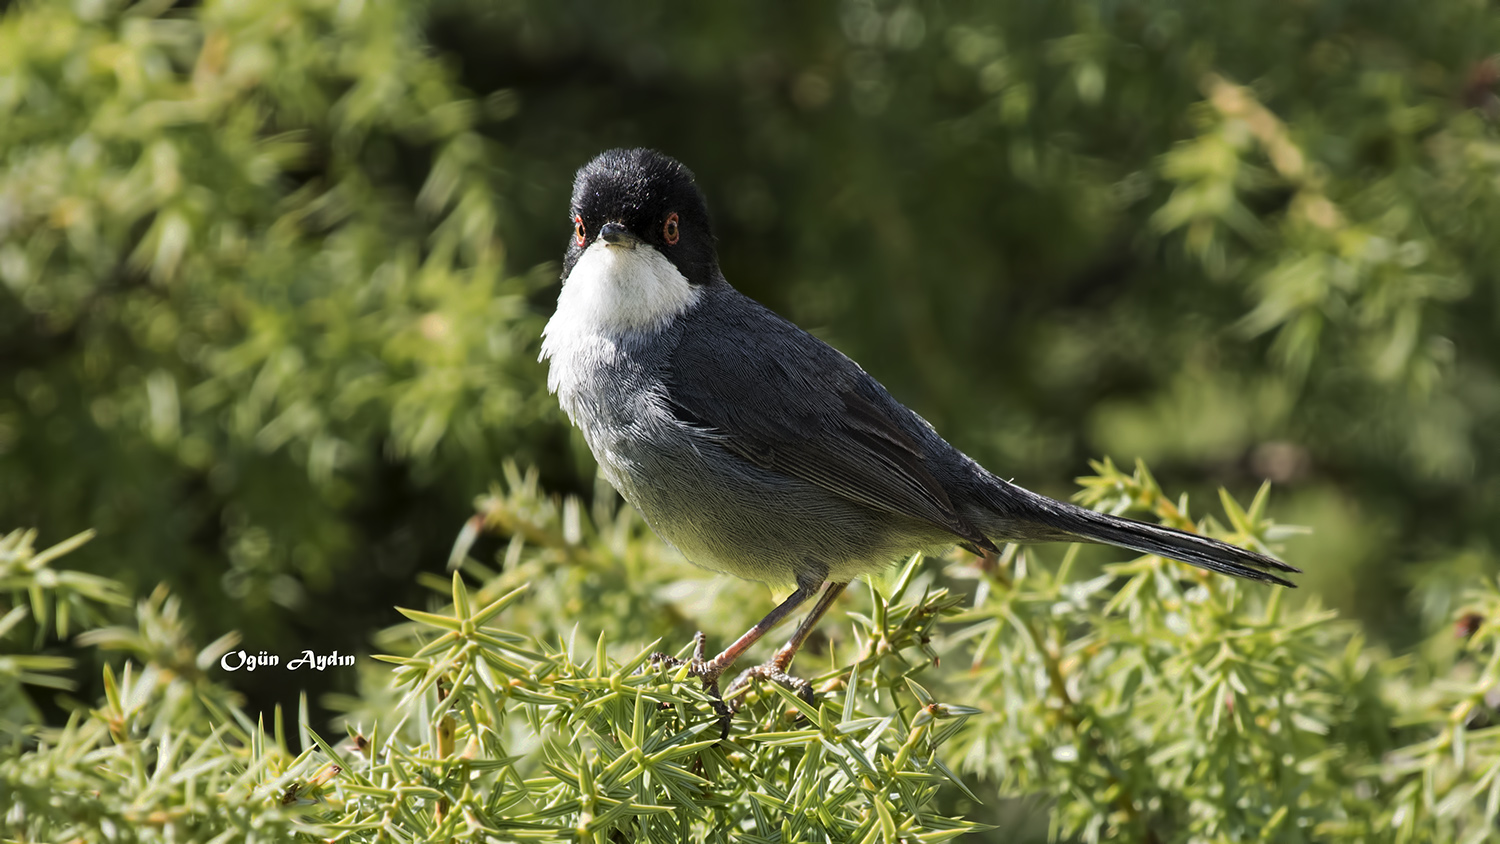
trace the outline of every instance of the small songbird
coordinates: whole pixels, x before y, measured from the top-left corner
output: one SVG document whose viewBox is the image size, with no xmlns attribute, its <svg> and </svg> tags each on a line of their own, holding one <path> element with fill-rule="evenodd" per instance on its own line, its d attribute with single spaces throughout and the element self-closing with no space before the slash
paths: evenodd
<svg viewBox="0 0 1500 844">
<path fill-rule="evenodd" d="M 1273 573 L 1299 571 L 1273 558 L 1190 533 L 1087 510 L 1037 494 L 995 476 L 953 446 L 849 358 L 733 288 L 720 271 L 706 202 L 687 167 L 648 148 L 604 152 L 577 172 L 571 204 L 572 235 L 566 251 L 557 310 L 544 329 L 541 357 L 550 360 L 549 386 L 586 439 L 605 476 L 661 537 L 702 567 L 757 581 L 796 585 L 793 594 L 715 658 L 705 660 L 701 642 L 692 670 L 717 694 L 719 678 L 742 653 L 791 612 L 822 590 L 811 612 L 770 661 L 741 675 L 769 677 L 808 695 L 808 685 L 786 674 L 800 644 L 850 581 L 918 551 L 959 544 L 978 553 L 996 551 L 996 542 L 1097 542 L 1179 560 L 1208 570 L 1285 586 L 1294 585 Z"/>
</svg>

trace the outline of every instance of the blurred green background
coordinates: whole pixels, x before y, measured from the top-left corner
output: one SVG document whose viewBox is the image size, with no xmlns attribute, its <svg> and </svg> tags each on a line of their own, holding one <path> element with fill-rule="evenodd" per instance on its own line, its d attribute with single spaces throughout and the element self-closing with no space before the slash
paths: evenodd
<svg viewBox="0 0 1500 844">
<path fill-rule="evenodd" d="M 1493 571 L 1500 532 L 1500 309 L 1495 268 L 1500 257 L 1500 15 L 1474 0 L 1417 4 L 1289 0 L 1250 4 L 1091 0 L 1044 2 L 645 3 L 345 0 L 209 0 L 201 3 L 19 0 L 0 17 L 0 527 L 37 526 L 52 541 L 93 526 L 101 536 L 74 557 L 146 590 L 163 579 L 189 599 L 204 639 L 236 627 L 252 647 L 366 650 L 369 629 L 396 620 L 392 604 L 415 605 L 413 573 L 442 570 L 457 530 L 507 459 L 538 467 L 549 490 L 591 491 L 594 464 L 545 389 L 537 335 L 554 302 L 573 170 L 605 147 L 656 146 L 694 168 L 714 214 L 724 272 L 736 286 L 843 349 L 981 463 L 1038 491 L 1067 496 L 1090 458 L 1147 459 L 1166 489 L 1192 489 L 1201 515 L 1220 484 L 1243 498 L 1269 478 L 1277 519 L 1313 528 L 1283 553 L 1308 571 L 1300 582 L 1399 651 L 1450 607 L 1416 605 L 1405 597 L 1415 581 L 1462 583 Z M 258 705 L 289 700 L 285 674 L 237 677 Z"/>
</svg>

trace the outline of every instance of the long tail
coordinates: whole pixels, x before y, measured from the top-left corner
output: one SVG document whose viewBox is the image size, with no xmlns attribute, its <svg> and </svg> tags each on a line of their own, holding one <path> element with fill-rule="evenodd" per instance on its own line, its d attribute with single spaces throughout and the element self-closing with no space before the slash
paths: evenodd
<svg viewBox="0 0 1500 844">
<path fill-rule="evenodd" d="M 1268 556 L 1195 534 L 1089 510 L 1042 496 L 1000 480 L 1004 505 L 998 508 L 1009 528 L 1001 532 L 1023 540 L 1030 534 L 1039 538 L 1074 538 L 1117 546 L 1147 554 L 1155 554 L 1219 573 L 1295 588 L 1295 584 L 1270 572 L 1301 573 L 1299 569 Z M 1069 537 L 1043 536 L 1054 531 L 1064 533 Z M 1026 522 L 1044 529 L 1040 531 L 1018 524 Z M 992 537 L 1004 541 L 1006 535 Z"/>
</svg>

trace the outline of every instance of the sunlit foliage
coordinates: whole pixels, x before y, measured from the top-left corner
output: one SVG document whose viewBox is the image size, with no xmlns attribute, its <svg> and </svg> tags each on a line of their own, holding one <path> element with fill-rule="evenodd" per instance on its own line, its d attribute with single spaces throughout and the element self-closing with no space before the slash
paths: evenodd
<svg viewBox="0 0 1500 844">
<path fill-rule="evenodd" d="M 844 600 L 798 669 L 818 685 L 816 709 L 776 685 L 752 686 L 722 742 L 720 718 L 696 679 L 648 659 L 661 640 L 641 639 L 631 618 L 670 627 L 670 606 L 687 599 L 720 635 L 750 609 L 732 592 L 703 600 L 681 590 L 683 571 L 608 494 L 591 505 L 541 496 L 533 478 L 511 473 L 506 487 L 481 500 L 475 526 L 511 537 L 503 573 L 466 558 L 450 580 L 433 577 L 427 607 L 376 637 L 388 655 L 361 663 L 359 694 L 338 700 L 346 737 L 320 737 L 302 710 L 259 718 L 244 712 L 213 667 L 238 644 L 233 636 L 199 646 L 179 600 L 161 588 L 127 614 L 117 585 L 60 568 L 58 560 L 87 536 L 37 553 L 33 531 L 0 539 L 0 579 L 10 595 L 0 626 L 0 647 L 13 654 L 31 629 L 47 629 L 126 658 L 104 671 L 102 700 L 73 708 L 64 726 L 0 721 L 0 832 L 14 840 L 134 841 L 813 841 L 940 842 L 970 830 L 978 840 L 1027 841 L 1049 831 L 1064 840 L 1338 842 L 1488 840 L 1500 815 L 1500 745 L 1494 740 L 1500 591 L 1488 580 L 1465 592 L 1449 647 L 1421 662 L 1387 658 L 1334 613 L 1287 603 L 1288 591 L 1216 578 L 1151 556 L 1110 566 L 1098 577 L 1080 577 L 1072 554 L 1053 572 L 1012 547 L 998 560 L 914 558 L 891 577 Z M 1195 522 L 1142 468 L 1130 475 L 1104 464 L 1084 485 L 1093 502 L 1265 549 L 1287 533 L 1265 517 L 1265 490 L 1247 508 L 1224 495 L 1224 521 Z M 50 687 L 67 687 L 66 658 L 0 655 L 0 693 L 14 712 Z M 615 582 L 612 613 L 577 614 L 579 582 Z"/>
</svg>

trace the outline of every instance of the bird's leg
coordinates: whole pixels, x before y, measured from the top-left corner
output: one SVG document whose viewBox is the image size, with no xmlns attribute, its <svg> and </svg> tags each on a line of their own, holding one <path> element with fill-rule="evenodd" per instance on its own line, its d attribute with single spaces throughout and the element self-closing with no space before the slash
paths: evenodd
<svg viewBox="0 0 1500 844">
<path fill-rule="evenodd" d="M 704 635 L 700 632 L 695 635 L 695 650 L 693 658 L 687 662 L 692 674 L 701 678 L 705 686 L 717 701 L 715 708 L 725 720 L 725 730 L 727 734 L 729 711 L 723 706 L 718 687 L 718 680 L 743 652 L 753 645 L 799 606 L 806 602 L 822 584 L 818 581 L 799 584 L 796 591 L 712 660 L 704 660 L 706 649 Z M 684 664 L 682 660 L 664 653 L 654 653 L 651 661 L 677 666 Z M 794 640 L 798 646 L 807 635 L 800 627 Z M 813 615 L 821 615 L 822 610 L 815 610 Z M 845 584 L 838 584 L 840 591 Z"/>
<path fill-rule="evenodd" d="M 794 691 L 810 705 L 814 704 L 811 684 L 805 680 L 791 676 L 787 672 L 796 654 L 818 622 L 848 585 L 848 582 L 833 582 L 828 585 L 805 619 L 801 623 L 786 644 L 776 651 L 772 658 L 763 664 L 750 668 L 741 673 L 729 687 L 728 693 L 732 700 L 736 692 L 753 678 L 759 677 L 772 680 Z"/>
</svg>

